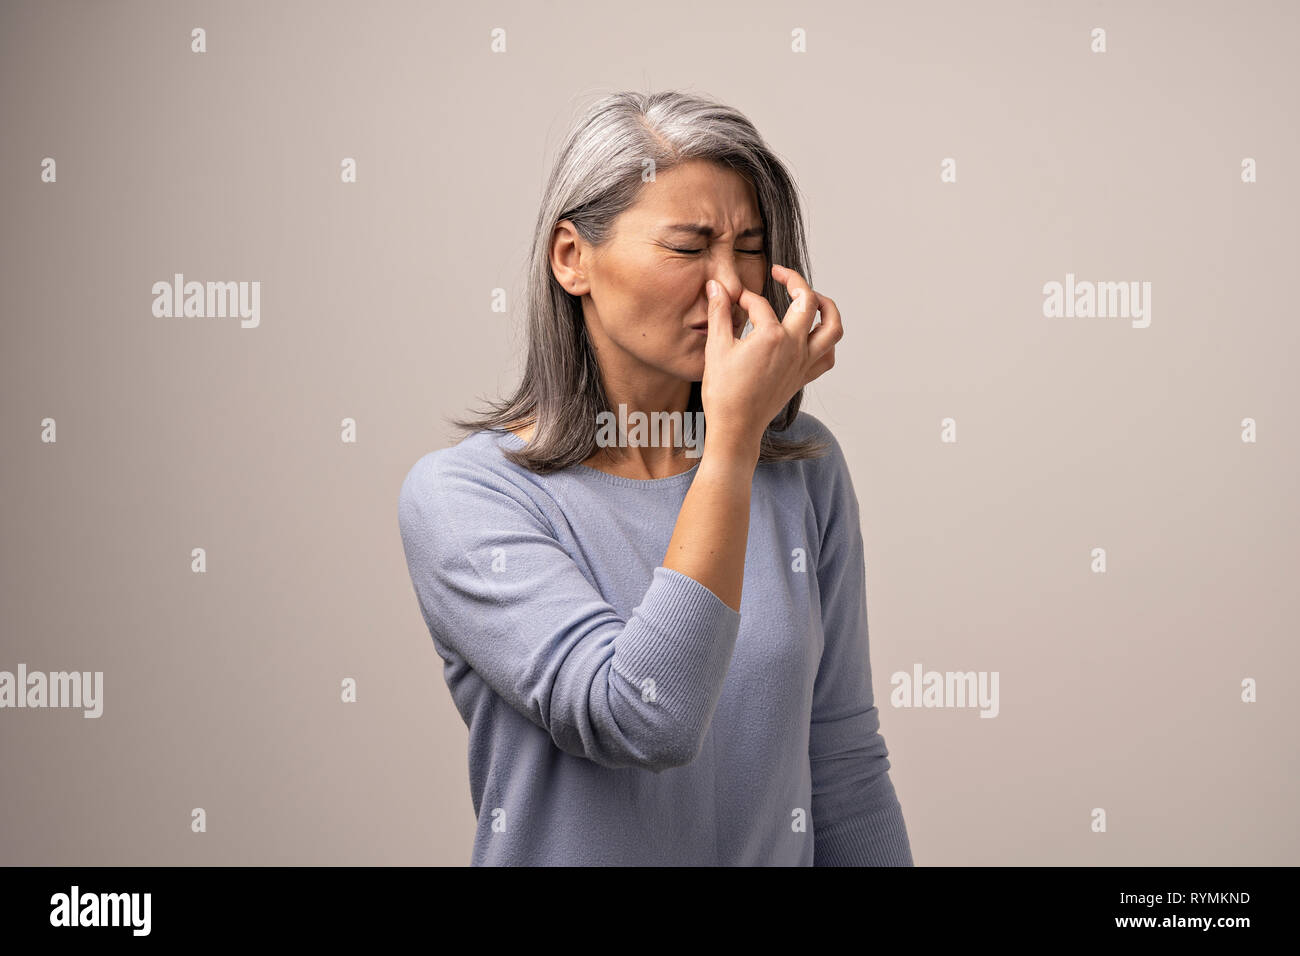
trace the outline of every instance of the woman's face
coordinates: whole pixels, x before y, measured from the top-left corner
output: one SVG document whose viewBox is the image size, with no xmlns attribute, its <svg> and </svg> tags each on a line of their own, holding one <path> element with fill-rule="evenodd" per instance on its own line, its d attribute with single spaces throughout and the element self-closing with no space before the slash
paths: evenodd
<svg viewBox="0 0 1300 956">
<path fill-rule="evenodd" d="M 553 234 L 551 260 L 556 279 L 573 294 L 581 296 L 587 330 L 595 346 L 607 385 L 630 387 L 635 390 L 700 381 L 703 376 L 706 335 L 707 313 L 706 281 L 711 278 L 721 283 L 734 303 L 743 287 L 761 295 L 769 269 L 763 243 L 763 224 L 753 186 L 737 172 L 701 159 L 680 164 L 643 185 L 638 201 L 616 219 L 607 242 L 596 248 L 583 241 L 566 219 Z M 733 331 L 738 336 L 747 321 L 743 310 L 733 304 Z"/>
</svg>

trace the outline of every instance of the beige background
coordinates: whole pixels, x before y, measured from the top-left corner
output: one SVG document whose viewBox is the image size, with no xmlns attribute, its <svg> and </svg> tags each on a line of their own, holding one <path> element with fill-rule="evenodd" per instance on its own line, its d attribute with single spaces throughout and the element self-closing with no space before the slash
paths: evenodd
<svg viewBox="0 0 1300 956">
<path fill-rule="evenodd" d="M 517 295 L 541 186 L 569 117 L 604 91 L 689 88 L 743 109 L 791 167 L 807 200 L 816 287 L 837 299 L 847 325 L 836 368 L 810 389 L 806 405 L 844 444 L 862 505 L 875 692 L 917 864 L 1298 864 L 1296 407 L 1297 7 L 1289 3 L 692 3 L 4 3 L 0 13 L 3 233 L 1 669 L 105 671 L 104 717 L 87 721 L 76 711 L 0 710 L 0 862 L 8 864 L 465 864 L 473 841 L 465 740 L 407 574 L 396 523 L 397 489 L 414 460 L 451 439 L 441 420 L 514 383 L 521 317 L 489 311 L 494 287 Z M 1000 671 L 1000 714 L 889 708 L 890 673 L 926 669 Z M 1043 318 L 1041 286 L 1070 272 L 1081 279 L 1151 281 L 1153 321 Z M 177 272 L 200 281 L 261 281 L 262 321 L 153 318 L 151 285 Z M 339 163 L 355 156 L 360 181 L 340 184 Z M 1109 573 L 1090 572 L 1091 548 L 1107 548 Z M 208 53 L 188 52 L 192 27 L 206 28 Z M 1109 52 L 1090 53 L 1089 31 L 1106 28 Z M 958 183 L 939 183 L 939 162 L 957 159 Z M 191 548 L 207 549 L 208 573 L 190 572 Z M 338 701 L 343 678 L 358 680 L 358 703 Z M 489 52 L 491 28 L 506 28 L 507 53 Z M 1239 181 L 1245 156 L 1258 160 L 1258 184 Z M 342 418 L 357 419 L 359 442 L 340 442 Z M 191 808 L 207 810 L 208 832 L 190 833 Z M 1091 808 L 1107 809 L 1108 832 L 1090 832 Z M 959 442 L 939 442 L 939 421 L 952 416 Z M 1239 701 L 1244 677 L 1258 680 L 1258 703 Z M 39 441 L 44 417 L 58 420 L 57 444 Z M 45 156 L 57 159 L 57 184 L 39 181 Z M 1258 444 L 1240 441 L 1244 417 L 1258 421 Z M 789 52 L 794 28 L 807 30 L 808 53 Z"/>
</svg>

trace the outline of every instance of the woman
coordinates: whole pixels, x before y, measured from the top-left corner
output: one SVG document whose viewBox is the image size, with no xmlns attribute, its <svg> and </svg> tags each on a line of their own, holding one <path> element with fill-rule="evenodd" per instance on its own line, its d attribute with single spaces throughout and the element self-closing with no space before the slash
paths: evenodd
<svg viewBox="0 0 1300 956">
<path fill-rule="evenodd" d="M 803 386 L 832 367 L 842 328 L 836 304 L 808 286 L 806 247 L 795 185 L 749 121 L 733 109 L 696 96 L 616 93 L 595 104 L 569 135 L 549 180 L 535 234 L 527 294 L 529 341 L 525 375 L 516 393 L 477 419 L 455 422 L 471 434 L 454 446 L 424 455 L 405 477 L 399 500 L 400 529 L 413 584 L 455 702 L 469 729 L 470 792 L 478 821 L 473 865 L 912 865 L 910 846 L 873 703 L 858 505 L 842 451 L 825 426 L 799 409 Z M 600 423 L 616 412 L 679 413 L 684 427 L 650 444 L 636 428 L 611 448 Z M 704 419 L 702 455 L 691 422 Z"/>
</svg>

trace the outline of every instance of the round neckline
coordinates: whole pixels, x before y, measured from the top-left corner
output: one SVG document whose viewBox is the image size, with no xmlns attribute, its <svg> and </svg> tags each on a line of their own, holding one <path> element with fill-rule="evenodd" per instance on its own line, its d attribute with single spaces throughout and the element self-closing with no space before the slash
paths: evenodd
<svg viewBox="0 0 1300 956">
<path fill-rule="evenodd" d="M 589 475 L 594 478 L 620 487 L 645 488 L 669 487 L 677 484 L 689 482 L 697 472 L 700 460 L 689 469 L 675 475 L 649 479 L 635 479 L 608 473 L 581 463 L 571 466 L 577 474 Z M 525 447 L 527 443 L 512 431 L 504 428 L 493 429 L 501 434 L 503 441 L 517 448 Z"/>
</svg>

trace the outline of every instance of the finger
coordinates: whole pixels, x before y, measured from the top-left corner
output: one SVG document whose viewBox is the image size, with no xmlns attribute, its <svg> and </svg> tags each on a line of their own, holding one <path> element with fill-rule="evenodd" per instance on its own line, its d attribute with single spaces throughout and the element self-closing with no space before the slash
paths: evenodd
<svg viewBox="0 0 1300 956">
<path fill-rule="evenodd" d="M 810 356 L 818 357 L 833 347 L 843 336 L 843 327 L 840 313 L 835 303 L 830 297 L 814 292 L 823 319 L 809 335 Z"/>
<path fill-rule="evenodd" d="M 729 347 L 735 340 L 732 318 L 732 302 L 724 287 L 718 281 L 710 279 L 706 284 L 706 294 L 708 301 L 708 334 L 705 348 L 712 349 Z"/>
<path fill-rule="evenodd" d="M 746 313 L 749 321 L 756 329 L 768 325 L 776 327 L 780 325 L 769 301 L 763 296 L 742 287 L 739 304 Z"/>
<path fill-rule="evenodd" d="M 812 329 L 818 306 L 816 295 L 803 277 L 796 271 L 774 263 L 772 269 L 774 278 L 785 285 L 791 299 L 791 305 L 781 323 L 793 332 L 807 336 Z"/>
<path fill-rule="evenodd" d="M 803 384 L 805 385 L 819 377 L 834 366 L 835 362 L 834 346 L 833 345 L 819 358 L 813 362 L 806 373 Z"/>
</svg>

